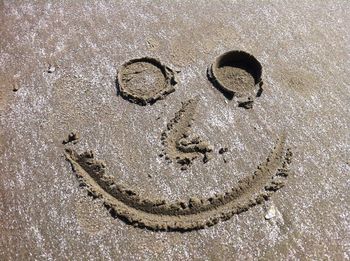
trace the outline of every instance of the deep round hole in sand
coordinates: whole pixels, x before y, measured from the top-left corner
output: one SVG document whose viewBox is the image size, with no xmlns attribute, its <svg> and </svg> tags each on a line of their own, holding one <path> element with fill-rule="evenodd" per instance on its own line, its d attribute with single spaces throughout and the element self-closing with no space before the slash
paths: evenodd
<svg viewBox="0 0 350 261">
<path fill-rule="evenodd" d="M 261 64 L 255 57 L 250 54 L 243 51 L 230 51 L 223 54 L 216 58 L 210 69 L 210 76 L 214 82 L 216 86 L 224 92 L 231 95 L 236 95 L 234 94 L 243 95 L 249 93 L 255 90 L 255 86 L 261 82 L 262 68 Z"/>
</svg>

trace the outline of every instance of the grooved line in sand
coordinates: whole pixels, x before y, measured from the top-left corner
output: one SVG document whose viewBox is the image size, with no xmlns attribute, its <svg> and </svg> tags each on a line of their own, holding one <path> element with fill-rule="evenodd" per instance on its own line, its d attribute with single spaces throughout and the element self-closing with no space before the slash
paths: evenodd
<svg viewBox="0 0 350 261">
<path fill-rule="evenodd" d="M 209 154 L 212 150 L 211 146 L 207 142 L 203 141 L 197 136 L 190 138 L 190 132 L 191 122 L 193 121 L 198 102 L 198 98 L 194 99 L 191 99 L 183 103 L 181 109 L 176 113 L 174 118 L 167 124 L 167 128 L 162 134 L 161 140 L 164 147 L 163 151 L 166 159 L 175 160 L 182 165 L 190 165 L 194 159 L 202 154 L 204 163 L 208 161 L 210 157 Z"/>
<path fill-rule="evenodd" d="M 138 227 L 144 227 L 152 230 L 175 231 L 186 231 L 200 229 L 216 224 L 221 220 L 227 220 L 235 214 L 241 213 L 269 198 L 272 194 L 284 185 L 283 180 L 289 175 L 288 166 L 291 161 L 292 154 L 290 150 L 285 148 L 285 135 L 282 135 L 264 163 L 260 164 L 255 172 L 251 175 L 239 181 L 237 185 L 227 192 L 208 198 L 191 198 L 187 201 L 168 202 L 164 200 L 142 198 L 134 191 L 117 184 L 114 177 L 105 174 L 105 166 L 102 161 L 95 160 L 92 152 L 86 152 L 79 155 L 74 150 L 67 149 L 65 154 L 81 184 L 85 186 L 91 195 L 102 199 L 105 205 L 114 217 L 118 217 L 128 223 Z"/>
</svg>

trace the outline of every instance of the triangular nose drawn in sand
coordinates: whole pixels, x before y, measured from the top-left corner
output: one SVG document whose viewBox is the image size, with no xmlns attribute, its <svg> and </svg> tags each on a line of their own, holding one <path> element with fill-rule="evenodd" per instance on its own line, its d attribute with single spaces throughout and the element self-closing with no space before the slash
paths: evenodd
<svg viewBox="0 0 350 261">
<path fill-rule="evenodd" d="M 237 185 L 230 190 L 209 198 L 197 198 L 193 197 L 185 201 L 170 202 L 162 199 L 152 199 L 139 197 L 138 193 L 117 183 L 114 177 L 105 173 L 105 166 L 102 162 L 95 159 L 92 152 L 86 152 L 80 155 L 71 149 L 67 149 L 65 153 L 67 160 L 71 163 L 73 170 L 81 183 L 95 197 L 101 198 L 112 215 L 120 218 L 126 222 L 135 226 L 158 231 L 187 231 L 201 229 L 215 224 L 222 220 L 227 220 L 235 214 L 245 211 L 269 198 L 272 194 L 283 186 L 289 172 L 288 167 L 290 163 L 292 154 L 290 150 L 285 148 L 285 135 L 281 135 L 265 162 L 259 165 L 254 173 L 239 181 Z"/>
<path fill-rule="evenodd" d="M 204 163 L 208 162 L 211 157 L 212 148 L 207 141 L 203 141 L 199 136 L 194 136 L 190 131 L 192 122 L 194 119 L 199 100 L 198 95 L 194 98 L 182 103 L 180 110 L 176 113 L 174 118 L 168 123 L 166 129 L 161 136 L 162 145 L 164 146 L 163 153 L 159 155 L 165 158 L 168 162 L 175 161 L 181 165 L 181 170 L 185 170 L 195 159 L 201 156 Z"/>
</svg>

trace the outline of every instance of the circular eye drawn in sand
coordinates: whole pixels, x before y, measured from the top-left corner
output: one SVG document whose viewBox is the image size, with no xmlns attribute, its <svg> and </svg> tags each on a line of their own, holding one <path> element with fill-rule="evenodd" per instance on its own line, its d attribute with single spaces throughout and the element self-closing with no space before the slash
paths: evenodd
<svg viewBox="0 0 350 261">
<path fill-rule="evenodd" d="M 253 56 L 243 51 L 229 51 L 217 57 L 213 63 L 208 67 L 207 75 L 209 79 L 217 89 L 218 89 L 229 99 L 237 98 L 238 106 L 248 109 L 252 108 L 255 97 L 259 97 L 262 92 L 262 82 L 261 78 L 262 74 L 262 67 L 259 61 Z"/>
<path fill-rule="evenodd" d="M 142 105 L 152 104 L 158 100 L 175 91 L 174 85 L 177 83 L 174 71 L 164 65 L 157 59 L 148 57 L 144 57 L 142 58 L 133 59 L 123 64 L 118 71 L 117 80 L 117 88 L 120 95 L 125 99 L 137 104 Z"/>
</svg>

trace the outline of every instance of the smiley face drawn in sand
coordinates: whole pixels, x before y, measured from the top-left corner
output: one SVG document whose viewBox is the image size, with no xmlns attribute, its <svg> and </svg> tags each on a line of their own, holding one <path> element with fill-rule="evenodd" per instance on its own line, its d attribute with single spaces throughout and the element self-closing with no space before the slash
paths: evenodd
<svg viewBox="0 0 350 261">
<path fill-rule="evenodd" d="M 92 151 L 79 154 L 72 149 L 66 149 L 65 154 L 81 184 L 85 186 L 91 195 L 102 199 L 112 216 L 117 217 L 132 225 L 153 230 L 172 231 L 187 231 L 205 228 L 231 217 L 267 200 L 273 193 L 282 187 L 289 173 L 288 167 L 291 162 L 292 153 L 285 145 L 286 135 L 282 134 L 264 162 L 259 165 L 254 173 L 240 180 L 237 185 L 227 191 L 208 198 L 201 198 L 193 197 L 187 200 L 172 202 L 162 199 L 141 198 L 137 192 L 118 184 L 114 176 L 106 174 L 104 162 L 95 159 Z M 236 99 L 238 105 L 247 109 L 251 109 L 255 97 L 259 97 L 262 91 L 261 72 L 261 64 L 252 56 L 242 51 L 233 51 L 218 57 L 208 69 L 208 77 L 214 85 L 229 99 Z M 152 104 L 175 90 L 175 74 L 172 70 L 155 59 L 146 57 L 132 60 L 121 66 L 117 78 L 119 92 L 122 97 L 132 102 L 142 105 Z M 180 165 L 183 170 L 197 158 L 202 157 L 203 163 L 208 161 L 212 152 L 210 144 L 190 132 L 199 97 L 183 102 L 182 106 L 173 119 L 169 122 L 160 138 L 164 149 L 160 155 L 166 162 Z"/>
</svg>

